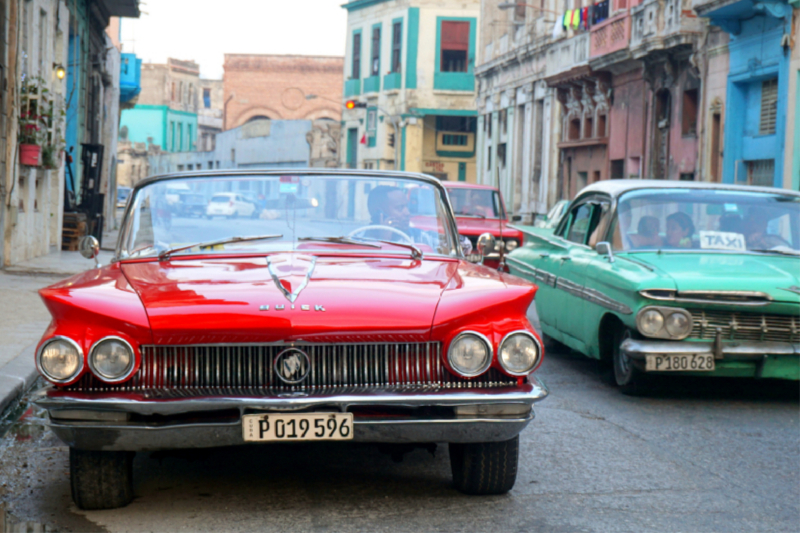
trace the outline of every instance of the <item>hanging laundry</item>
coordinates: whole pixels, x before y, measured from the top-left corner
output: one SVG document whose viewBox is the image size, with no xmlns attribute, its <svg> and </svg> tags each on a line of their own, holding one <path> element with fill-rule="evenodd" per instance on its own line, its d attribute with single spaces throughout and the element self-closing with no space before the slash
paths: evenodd
<svg viewBox="0 0 800 533">
<path fill-rule="evenodd" d="M 562 36 L 564 32 L 563 25 L 563 16 L 559 16 L 554 25 L 552 36 L 553 40 L 558 39 Z"/>
<path fill-rule="evenodd" d="M 572 29 L 578 29 L 580 22 L 580 11 L 579 9 L 575 9 L 572 13 L 572 18 L 571 25 Z"/>
<path fill-rule="evenodd" d="M 569 28 L 569 25 L 571 17 L 571 10 L 567 10 L 564 15 L 562 19 L 562 26 L 565 30 Z"/>
<path fill-rule="evenodd" d="M 588 31 L 589 27 L 589 15 L 590 7 L 584 7 L 582 11 L 582 17 L 583 29 Z"/>
</svg>

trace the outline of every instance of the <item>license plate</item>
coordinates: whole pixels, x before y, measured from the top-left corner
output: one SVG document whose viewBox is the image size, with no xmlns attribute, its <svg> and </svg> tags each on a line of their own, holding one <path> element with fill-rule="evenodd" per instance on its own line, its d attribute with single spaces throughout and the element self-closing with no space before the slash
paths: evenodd
<svg viewBox="0 0 800 533">
<path fill-rule="evenodd" d="M 646 371 L 713 371 L 715 368 L 715 362 L 713 354 L 689 354 L 685 355 L 646 355 Z"/>
<path fill-rule="evenodd" d="M 243 416 L 243 437 L 246 442 L 287 441 L 344 440 L 353 440 L 353 413 L 305 413 L 303 414 L 260 414 Z"/>
</svg>

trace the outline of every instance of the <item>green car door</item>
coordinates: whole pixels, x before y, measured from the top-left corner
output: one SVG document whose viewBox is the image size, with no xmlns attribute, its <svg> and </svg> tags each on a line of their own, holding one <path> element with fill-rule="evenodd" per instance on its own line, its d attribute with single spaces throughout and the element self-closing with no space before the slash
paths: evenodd
<svg viewBox="0 0 800 533">
<path fill-rule="evenodd" d="M 550 229 L 527 227 L 520 227 L 525 233 L 525 244 L 512 252 L 507 258 L 507 264 L 511 273 L 518 276 L 531 281 L 538 285 L 535 301 L 538 317 L 544 327 L 557 328 L 557 314 L 559 293 L 556 288 L 556 272 L 561 263 L 552 259 L 567 254 L 567 246 L 559 239 L 555 239 Z"/>
</svg>

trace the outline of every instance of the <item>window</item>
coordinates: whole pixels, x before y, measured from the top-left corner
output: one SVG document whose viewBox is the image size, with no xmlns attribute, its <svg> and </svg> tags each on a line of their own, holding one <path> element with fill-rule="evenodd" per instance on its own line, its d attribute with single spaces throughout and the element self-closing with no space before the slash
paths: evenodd
<svg viewBox="0 0 800 533">
<path fill-rule="evenodd" d="M 29 36 L 29 30 L 28 26 L 29 22 L 29 8 L 30 2 L 25 1 L 22 2 L 23 6 L 21 26 L 22 31 L 21 46 L 21 73 L 24 78 L 27 74 L 28 70 L 28 53 L 30 49 Z"/>
<path fill-rule="evenodd" d="M 579 192 L 588 185 L 588 172 L 577 172 L 577 191 Z"/>
<path fill-rule="evenodd" d="M 620 159 L 618 160 L 611 160 L 610 165 L 610 172 L 611 170 L 610 177 L 612 179 L 624 179 L 624 159 Z"/>
<path fill-rule="evenodd" d="M 695 173 L 692 172 L 688 173 L 681 173 L 679 177 L 680 182 L 681 181 L 694 181 L 694 174 Z"/>
<path fill-rule="evenodd" d="M 45 60 L 48 38 L 50 35 L 47 29 L 47 14 L 45 10 L 40 10 L 39 25 L 39 34 L 38 55 L 39 69 L 40 75 L 44 76 L 46 69 L 46 58 Z"/>
<path fill-rule="evenodd" d="M 497 156 L 498 162 L 501 168 L 506 168 L 506 143 L 502 143 L 497 145 Z"/>
<path fill-rule="evenodd" d="M 492 135 L 492 114 L 489 114 L 485 115 L 485 120 L 484 122 L 485 130 L 487 133 L 487 137 L 491 139 Z"/>
<path fill-rule="evenodd" d="M 762 81 L 761 102 L 761 108 L 759 132 L 760 135 L 768 135 L 776 133 L 777 104 L 778 92 L 778 78 Z"/>
<path fill-rule="evenodd" d="M 698 103 L 698 90 L 696 89 L 685 90 L 683 94 L 682 130 L 682 135 L 696 135 L 697 125 Z"/>
<path fill-rule="evenodd" d="M 490 145 L 487 150 L 487 169 L 491 171 L 492 165 L 492 148 Z"/>
<path fill-rule="evenodd" d="M 436 120 L 436 129 L 440 131 L 468 133 L 474 133 L 476 130 L 476 119 L 473 117 L 460 117 L 438 116 Z"/>
<path fill-rule="evenodd" d="M 395 22 L 393 25 L 392 48 L 391 71 L 393 73 L 397 73 L 401 71 L 401 59 L 402 37 L 402 22 Z"/>
<path fill-rule="evenodd" d="M 190 171 L 193 170 L 194 170 L 194 165 L 192 164 L 187 164 L 186 169 Z"/>
<path fill-rule="evenodd" d="M 770 187 L 774 186 L 775 163 L 774 159 L 765 159 L 761 160 L 756 160 L 747 162 L 748 170 L 748 184 L 753 185 Z"/>
<path fill-rule="evenodd" d="M 502 134 L 506 135 L 508 131 L 507 124 L 507 111 L 506 109 L 502 109 L 499 114 L 500 129 L 501 129 Z"/>
<path fill-rule="evenodd" d="M 565 229 L 567 230 L 565 238 L 569 241 L 580 244 L 585 244 L 591 219 L 593 208 L 593 204 L 586 203 L 572 210 L 569 216 L 569 221 Z"/>
<path fill-rule="evenodd" d="M 465 135 L 446 134 L 442 136 L 442 144 L 448 146 L 468 146 L 468 137 L 469 136 Z"/>
<path fill-rule="evenodd" d="M 353 36 L 353 43 L 352 66 L 351 79 L 359 79 L 361 70 L 361 33 L 355 33 Z"/>
<path fill-rule="evenodd" d="M 593 119 L 589 116 L 585 118 L 584 123 L 584 138 L 592 138 L 593 136 Z"/>
<path fill-rule="evenodd" d="M 607 125 L 607 118 L 606 114 L 598 114 L 597 133 L 597 137 L 607 137 L 606 123 Z"/>
<path fill-rule="evenodd" d="M 177 164 L 177 169 L 179 172 L 184 170 L 184 165 L 180 164 L 178 166 Z"/>
<path fill-rule="evenodd" d="M 208 161 L 207 166 L 208 169 L 210 170 L 214 169 L 214 162 L 212 161 Z"/>
<path fill-rule="evenodd" d="M 176 101 L 177 96 L 176 87 L 176 83 L 173 81 L 171 84 L 171 99 L 172 101 Z"/>
<path fill-rule="evenodd" d="M 470 23 L 458 21 L 442 21 L 441 26 L 441 49 L 440 68 L 441 72 L 468 72 L 467 62 L 469 49 L 470 29 Z"/>
<path fill-rule="evenodd" d="M 568 136 L 566 140 L 578 140 L 580 137 L 580 118 L 573 118 L 569 123 Z"/>
<path fill-rule="evenodd" d="M 188 128 L 187 133 L 187 144 L 188 144 L 187 148 L 190 152 L 192 149 L 192 142 L 193 138 L 192 133 L 193 133 L 193 129 L 191 124 L 190 124 L 186 127 Z"/>
<path fill-rule="evenodd" d="M 381 29 L 380 27 L 374 27 L 372 31 L 371 66 L 371 76 L 378 76 L 380 73 L 380 51 Z"/>
<path fill-rule="evenodd" d="M 203 98 L 204 108 L 208 109 L 209 108 L 211 107 L 211 89 L 209 88 L 204 88 L 203 91 Z"/>
</svg>

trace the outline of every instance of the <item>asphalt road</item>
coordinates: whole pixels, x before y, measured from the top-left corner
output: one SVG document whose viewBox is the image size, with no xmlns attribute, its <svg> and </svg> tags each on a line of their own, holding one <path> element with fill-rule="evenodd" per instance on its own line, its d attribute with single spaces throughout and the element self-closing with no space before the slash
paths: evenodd
<svg viewBox="0 0 800 533">
<path fill-rule="evenodd" d="M 738 380 L 666 379 L 648 399 L 621 396 L 595 362 L 574 354 L 551 352 L 539 373 L 552 395 L 539 405 L 536 419 L 522 435 L 520 472 L 513 492 L 501 497 L 467 497 L 451 488 L 447 446 L 439 446 L 434 455 L 417 449 L 398 464 L 374 446 L 339 444 L 248 447 L 183 452 L 138 454 L 135 463 L 135 501 L 125 509 L 100 512 L 81 512 L 70 502 L 67 449 L 43 427 L 42 414 L 30 409 L 7 433 L 0 448 L 0 497 L 9 513 L 6 532 L 41 525 L 62 531 L 453 531 L 634 532 L 657 531 L 775 532 L 800 530 L 800 415 L 796 383 Z"/>
</svg>

